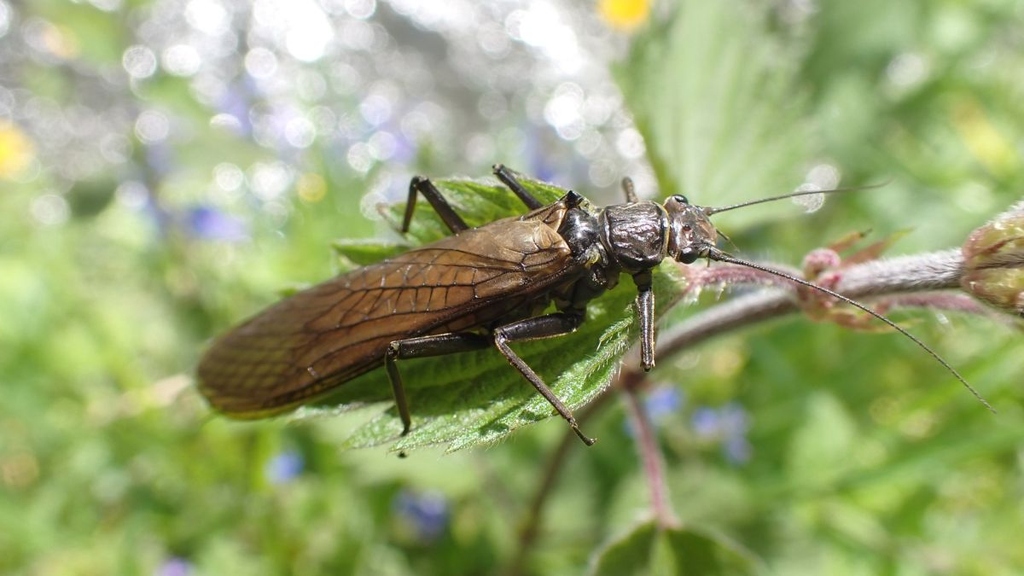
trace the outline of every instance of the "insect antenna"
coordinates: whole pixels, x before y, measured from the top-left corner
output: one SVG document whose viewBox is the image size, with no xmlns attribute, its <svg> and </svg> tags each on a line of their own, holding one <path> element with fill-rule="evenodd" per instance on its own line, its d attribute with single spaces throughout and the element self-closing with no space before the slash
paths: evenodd
<svg viewBox="0 0 1024 576">
<path fill-rule="evenodd" d="M 701 207 L 706 216 L 745 207 L 765 203 L 796 197 L 857 191 L 879 188 L 889 183 L 884 181 L 883 183 L 856 187 L 836 188 L 824 190 L 805 190 L 777 196 L 763 198 L 721 207 Z"/>
<path fill-rule="evenodd" d="M 716 228 L 716 232 L 718 237 L 724 240 L 733 247 L 738 249 L 738 246 L 733 242 L 731 238 L 720 230 Z"/>
<path fill-rule="evenodd" d="M 935 351 L 914 335 L 884 315 L 877 312 L 855 300 L 812 282 L 778 270 L 734 257 L 716 247 L 709 246 L 708 259 L 743 266 L 774 275 L 792 282 L 821 292 L 857 308 L 879 320 L 909 339 L 929 355 L 950 373 L 979 401 L 994 415 L 997 411 L 967 382 L 965 378 Z"/>
</svg>

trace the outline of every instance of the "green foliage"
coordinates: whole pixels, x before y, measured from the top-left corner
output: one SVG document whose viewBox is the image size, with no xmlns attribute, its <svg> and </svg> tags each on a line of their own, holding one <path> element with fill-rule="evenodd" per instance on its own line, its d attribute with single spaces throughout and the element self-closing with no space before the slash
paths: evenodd
<svg viewBox="0 0 1024 576">
<path fill-rule="evenodd" d="M 682 193 L 705 205 L 724 205 L 790 188 L 799 183 L 800 171 L 809 167 L 811 145 L 804 99 L 794 71 L 796 61 L 776 39 L 764 33 L 766 13 L 740 2 L 682 2 L 675 15 L 636 40 L 628 59 L 616 67 L 618 81 L 648 148 L 648 155 L 656 172 L 662 194 Z M 748 222 L 756 216 L 749 211 L 734 223 Z"/>
<path fill-rule="evenodd" d="M 734 576 L 760 574 L 765 570 L 751 554 L 719 536 L 705 534 L 695 530 L 676 528 L 659 528 L 654 522 L 646 522 L 636 526 L 598 552 L 594 559 L 589 573 L 593 576 L 663 575 L 692 576 Z"/>
<path fill-rule="evenodd" d="M 526 574 L 634 573 L 835 575 L 912 574 L 1016 575 L 1024 571 L 1019 535 L 1024 424 L 1019 332 L 982 317 L 913 315 L 906 325 L 950 360 L 1000 411 L 994 418 L 913 345 L 892 334 L 860 333 L 798 319 L 720 338 L 671 358 L 660 358 L 650 383 L 683 396 L 656 421 L 672 509 L 683 529 L 636 522 L 650 507 L 630 423 L 612 401 L 583 425 L 599 444 L 554 452 L 567 428 L 494 351 L 402 364 L 412 386 L 413 434 L 387 446 L 409 452 L 404 460 L 383 448 L 345 449 L 394 441 L 399 429 L 382 373 L 340 390 L 372 406 L 332 417 L 238 423 L 211 414 L 193 386 L 195 365 L 206 340 L 272 302 L 286 285 L 316 282 L 445 233 L 435 216 L 421 205 L 408 238 L 393 234 L 401 201 L 381 224 L 356 209 L 363 193 L 374 188 L 376 172 L 356 177 L 340 159 L 346 151 L 318 141 L 294 163 L 295 174 L 318 176 L 322 195 L 285 190 L 275 203 L 211 192 L 210 173 L 223 161 L 247 166 L 282 162 L 280 151 L 209 122 L 215 111 L 181 78 L 161 73 L 148 84 L 113 75 L 126 47 L 140 42 L 131 27 L 155 5 L 139 0 L 105 12 L 86 2 L 17 2 L 18 24 L 0 37 L 4 51 L 44 18 L 56 26 L 45 39 L 76 38 L 79 52 L 23 59 L 12 76 L 39 109 L 117 98 L 125 110 L 174 110 L 173 121 L 189 138 L 149 150 L 127 129 L 135 151 L 122 165 L 68 183 L 54 172 L 2 181 L 0 249 L 0 574 L 492 574 L 518 562 Z M 970 231 L 1020 197 L 1024 172 L 1018 144 L 1024 132 L 1018 2 L 1003 1 L 819 2 L 814 13 L 765 12 L 761 2 L 685 0 L 676 13 L 641 31 L 615 74 L 645 140 L 663 194 L 681 191 L 700 204 L 718 204 L 785 192 L 815 163 L 826 160 L 845 173 L 844 183 L 891 181 L 884 188 L 832 201 L 817 215 L 798 216 L 790 205 L 725 214 L 717 221 L 745 254 L 797 264 L 800 256 L 853 230 L 873 229 L 876 238 L 911 227 L 893 250 L 909 252 L 958 246 Z M 606 385 L 633 339 L 631 282 L 596 302 L 582 331 L 568 338 L 517 347 L 571 407 L 581 406 Z M 451 180 L 442 184 L 474 226 L 523 209 L 516 198 L 493 184 Z M 189 233 L 182 216 L 199 202 L 246 223 L 246 243 L 204 239 Z M 561 472 L 547 488 L 532 548 L 520 551 L 520 529 L 556 453 Z M 668 310 L 676 278 L 666 269 L 657 275 L 663 333 L 690 311 L 715 304 L 714 298 Z M 67 221 L 53 225 L 37 217 L 51 194 L 67 197 Z M 150 183 L 149 196 L 111 188 L 129 179 Z M 84 94 L 80 71 L 100 81 L 103 91 Z M 433 166 L 427 175 L 453 174 L 457 169 Z M 535 103 L 509 102 L 517 116 Z M 83 160 L 57 157 L 57 168 Z M 175 160 L 156 168 L 164 152 Z"/>
</svg>

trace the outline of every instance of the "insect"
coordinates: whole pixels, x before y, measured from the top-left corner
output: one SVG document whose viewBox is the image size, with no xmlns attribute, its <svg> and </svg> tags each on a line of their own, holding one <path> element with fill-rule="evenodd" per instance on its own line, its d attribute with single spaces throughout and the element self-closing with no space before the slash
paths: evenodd
<svg viewBox="0 0 1024 576">
<path fill-rule="evenodd" d="M 806 191 L 718 208 L 696 206 L 678 194 L 661 203 L 638 200 L 630 180 L 623 181 L 628 202 L 599 209 L 571 190 L 554 203 L 545 206 L 526 190 L 512 170 L 496 164 L 493 174 L 525 204 L 529 212 L 471 229 L 428 178 L 413 177 L 401 230 L 408 231 L 418 195 L 423 195 L 454 235 L 431 244 L 344 274 L 278 302 L 215 340 L 198 366 L 198 388 L 215 410 L 235 418 L 258 418 L 283 413 L 321 397 L 363 373 L 385 366 L 405 435 L 413 425 L 399 365 L 401 359 L 437 356 L 493 347 L 543 396 L 586 445 L 595 441 L 583 433 L 572 413 L 510 345 L 517 342 L 560 336 L 573 332 L 585 320 L 587 302 L 617 285 L 621 274 L 630 275 L 637 289 L 636 310 L 639 319 L 641 368 L 653 369 L 655 337 L 652 270 L 667 257 L 688 265 L 701 258 L 742 265 L 777 275 L 857 307 L 911 339 L 970 389 L 963 377 L 919 339 L 867 306 L 806 280 L 734 257 L 715 247 L 719 234 L 709 219 L 712 214 L 782 198 L 821 193 Z M 553 302 L 556 312 L 542 313 Z"/>
</svg>

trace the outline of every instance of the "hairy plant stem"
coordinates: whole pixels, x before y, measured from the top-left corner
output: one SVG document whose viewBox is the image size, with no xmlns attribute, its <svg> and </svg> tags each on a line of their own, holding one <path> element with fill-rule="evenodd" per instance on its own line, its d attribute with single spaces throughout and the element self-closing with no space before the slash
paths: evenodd
<svg viewBox="0 0 1024 576">
<path fill-rule="evenodd" d="M 641 393 L 635 386 L 623 390 L 624 401 L 634 429 L 638 454 L 642 464 L 650 494 L 650 504 L 655 524 L 661 528 L 679 527 L 679 520 L 675 515 L 670 502 L 667 483 L 665 478 L 663 458 L 658 444 L 653 425 L 647 412 L 644 408 Z"/>
<path fill-rule="evenodd" d="M 988 315 L 989 310 L 965 294 L 933 291 L 959 288 L 959 279 L 963 272 L 963 258 L 958 249 L 872 261 L 843 269 L 834 290 L 853 299 L 884 299 L 891 306 L 938 309 Z M 656 352 L 658 358 L 669 358 L 693 345 L 736 329 L 799 312 L 801 308 L 793 284 L 777 277 L 752 274 L 741 266 L 722 265 L 711 267 L 701 274 L 706 276 L 704 286 L 713 285 L 770 284 L 781 288 L 742 296 L 712 306 L 660 334 Z M 774 266 L 786 271 L 784 266 Z"/>
</svg>

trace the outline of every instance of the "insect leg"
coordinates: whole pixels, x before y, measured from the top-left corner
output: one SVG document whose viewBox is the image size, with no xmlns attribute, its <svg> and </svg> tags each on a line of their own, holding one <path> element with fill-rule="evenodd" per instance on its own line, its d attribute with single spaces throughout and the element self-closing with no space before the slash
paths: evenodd
<svg viewBox="0 0 1024 576">
<path fill-rule="evenodd" d="M 510 363 L 514 367 L 520 372 L 569 424 L 578 437 L 587 445 L 593 445 L 594 440 L 583 434 L 571 412 L 546 385 L 543 380 L 507 345 L 511 342 L 547 338 L 568 334 L 576 330 L 583 318 L 582 314 L 562 313 L 555 313 L 549 315 L 525 319 L 494 329 L 494 344 Z"/>
<path fill-rule="evenodd" d="M 454 233 L 470 228 L 465 222 L 451 207 L 437 188 L 429 179 L 419 176 L 414 176 L 410 182 L 408 199 L 401 229 L 403 233 L 408 231 L 412 216 L 415 209 L 417 192 L 422 194 L 447 226 Z"/>
<path fill-rule="evenodd" d="M 634 182 L 627 176 L 622 179 L 621 185 L 628 203 L 636 203 L 640 201 L 636 193 Z"/>
<path fill-rule="evenodd" d="M 495 164 L 492 169 L 495 176 L 510 189 L 532 210 L 542 207 L 544 205 L 528 192 L 517 179 L 514 172 L 502 164 Z"/>
<path fill-rule="evenodd" d="M 650 371 L 655 365 L 654 353 L 655 343 L 655 327 L 654 318 L 655 302 L 652 287 L 652 275 L 650 269 L 632 276 L 638 291 L 635 303 L 640 326 L 640 341 L 641 365 L 644 371 Z"/>
<path fill-rule="evenodd" d="M 411 418 L 403 383 L 395 361 L 399 359 L 436 356 L 481 349 L 489 347 L 490 339 L 484 335 L 472 333 L 447 333 L 442 334 L 418 337 L 394 341 L 390 343 L 385 356 L 385 367 L 392 386 L 396 404 L 403 426 L 403 436 L 409 432 L 411 425 Z"/>
</svg>

